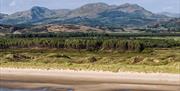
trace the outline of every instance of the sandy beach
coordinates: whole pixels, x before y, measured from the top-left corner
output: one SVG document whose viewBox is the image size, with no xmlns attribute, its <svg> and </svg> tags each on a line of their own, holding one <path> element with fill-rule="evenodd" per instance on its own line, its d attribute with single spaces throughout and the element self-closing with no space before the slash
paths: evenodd
<svg viewBox="0 0 180 91">
<path fill-rule="evenodd" d="M 63 70 L 49 69 L 51 70 L 31 69 L 26 69 L 6 68 L 0 68 L 0 87 L 16 89 L 22 88 L 23 89 L 32 89 L 32 91 L 35 91 L 40 88 L 46 88 L 50 89 L 46 91 L 100 91 L 150 91 L 179 91 L 180 89 L 180 74 L 176 74 L 156 73 L 143 73 L 123 72 L 114 73 L 110 72 L 105 72 L 85 71 L 81 71 Z"/>
</svg>

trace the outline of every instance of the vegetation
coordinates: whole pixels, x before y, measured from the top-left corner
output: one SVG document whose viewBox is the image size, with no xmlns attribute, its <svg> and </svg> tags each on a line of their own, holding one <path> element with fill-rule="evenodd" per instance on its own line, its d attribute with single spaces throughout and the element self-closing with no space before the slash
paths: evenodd
<svg viewBox="0 0 180 91">
<path fill-rule="evenodd" d="M 151 37 L 150 35 L 145 36 L 132 34 L 119 35 L 114 34 L 110 35 L 106 34 L 90 33 L 64 33 L 60 34 L 48 33 L 48 35 L 38 34 L 30 34 L 16 35 L 5 37 L 0 37 L 0 67 L 18 67 L 43 68 L 48 69 L 52 68 L 59 69 L 85 70 L 97 70 L 118 72 L 119 71 L 126 71 L 149 72 L 155 72 L 176 73 L 180 73 L 179 69 L 180 65 L 180 38 L 174 35 L 164 36 L 165 35 L 155 37 Z M 173 36 L 175 37 L 168 37 Z"/>
<path fill-rule="evenodd" d="M 144 50 L 146 48 L 169 48 L 173 47 L 180 46 L 180 41 L 172 39 L 124 39 L 110 38 L 112 39 L 102 38 L 0 38 L 0 49 L 15 48 L 47 48 L 66 49 L 73 49 L 80 50 L 97 51 L 104 50 L 123 51 L 129 51 L 140 52 Z"/>
<path fill-rule="evenodd" d="M 76 49 L 80 50 L 81 49 L 91 50 L 92 51 L 104 49 L 111 50 L 116 49 L 123 50 L 138 51 L 142 51 L 144 48 L 142 42 L 137 40 L 135 41 L 129 40 L 125 40 L 121 41 L 109 39 L 104 40 L 98 39 L 66 39 L 44 38 L 26 39 L 12 38 L 14 39 L 0 39 L 0 47 L 1 49 L 8 48 L 31 48 L 35 47 L 42 48 L 53 48 Z"/>
<path fill-rule="evenodd" d="M 89 38 L 93 37 L 104 38 L 128 38 L 132 37 L 130 38 L 134 37 L 132 38 L 139 37 L 165 37 L 176 36 L 180 36 L 180 33 L 104 33 L 88 32 L 87 33 L 81 32 L 66 32 L 56 33 L 50 32 L 52 33 L 33 33 L 17 34 L 8 34 L 5 36 L 12 38 L 53 38 L 51 37 L 55 38 L 53 37 L 58 38 L 63 38 L 78 37 L 84 37 Z"/>
<path fill-rule="evenodd" d="M 173 48 L 169 49 L 154 49 L 150 51 L 150 49 L 147 49 L 140 53 L 128 52 L 105 52 L 101 51 L 97 52 L 91 52 L 83 50 L 81 51 L 72 50 L 52 49 L 15 49 L 13 50 L 9 49 L 1 50 L 0 53 L 0 67 L 8 67 L 27 68 L 31 68 L 52 69 L 62 69 L 81 70 L 85 70 L 106 71 L 111 71 L 115 72 L 124 71 L 148 72 L 155 72 L 176 73 L 180 73 L 179 69 L 180 65 L 180 49 L 178 48 Z"/>
</svg>

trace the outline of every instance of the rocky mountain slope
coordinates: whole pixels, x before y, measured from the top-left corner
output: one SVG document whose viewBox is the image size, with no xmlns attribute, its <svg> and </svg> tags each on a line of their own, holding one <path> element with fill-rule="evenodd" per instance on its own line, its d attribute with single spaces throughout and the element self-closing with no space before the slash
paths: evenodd
<svg viewBox="0 0 180 91">
<path fill-rule="evenodd" d="M 122 27 L 127 26 L 142 26 L 153 23 L 157 21 L 166 19 L 169 18 L 163 15 L 158 15 L 151 12 L 136 4 L 128 4 L 128 3 L 121 5 L 118 6 L 114 5 L 110 5 L 103 3 L 91 3 L 93 4 L 88 4 L 76 9 L 70 10 L 66 9 L 52 10 L 42 7 L 38 7 L 38 6 L 33 7 L 29 10 L 15 13 L 1 19 L 0 20 L 0 24 L 4 24 L 19 25 L 23 24 L 28 25 L 47 24 L 75 24 L 86 25 L 94 27 L 99 26 L 104 26 L 117 27 L 121 26 Z"/>
</svg>

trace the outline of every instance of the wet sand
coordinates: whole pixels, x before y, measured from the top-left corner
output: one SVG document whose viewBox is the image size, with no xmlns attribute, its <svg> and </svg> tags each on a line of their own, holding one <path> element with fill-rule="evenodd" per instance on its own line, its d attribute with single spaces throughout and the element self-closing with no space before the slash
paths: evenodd
<svg viewBox="0 0 180 91">
<path fill-rule="evenodd" d="M 154 73 L 142 73 L 122 72 L 117 73 L 105 72 L 84 71 L 59 70 L 48 70 L 28 69 L 24 69 L 4 68 L 0 68 L 0 87 L 8 88 L 13 89 L 30 89 L 36 91 L 38 90 L 36 89 L 49 89 L 46 91 L 180 91 L 180 74 L 174 74 Z"/>
</svg>

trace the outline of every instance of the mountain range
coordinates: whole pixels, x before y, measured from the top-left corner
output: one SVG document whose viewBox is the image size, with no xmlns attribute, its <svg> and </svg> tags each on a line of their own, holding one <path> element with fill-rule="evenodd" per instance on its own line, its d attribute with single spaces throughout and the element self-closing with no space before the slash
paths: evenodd
<svg viewBox="0 0 180 91">
<path fill-rule="evenodd" d="M 158 21 L 166 21 L 170 19 L 171 18 L 165 15 L 156 14 L 151 12 L 136 4 L 130 4 L 128 3 L 120 5 L 109 5 L 105 3 L 90 3 L 92 4 L 87 4 L 75 9 L 69 10 L 71 9 L 58 9 L 54 10 L 43 7 L 35 6 L 29 10 L 13 13 L 15 14 L 8 15 L 4 14 L 0 14 L 0 24 L 11 25 L 33 25 L 52 24 L 73 24 L 84 25 L 94 27 L 100 26 L 102 27 L 106 26 L 113 27 L 132 27 L 144 26 L 149 24 L 153 24 Z"/>
</svg>

